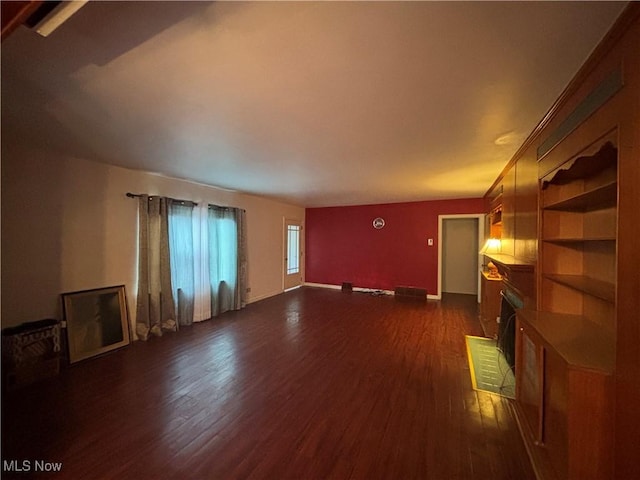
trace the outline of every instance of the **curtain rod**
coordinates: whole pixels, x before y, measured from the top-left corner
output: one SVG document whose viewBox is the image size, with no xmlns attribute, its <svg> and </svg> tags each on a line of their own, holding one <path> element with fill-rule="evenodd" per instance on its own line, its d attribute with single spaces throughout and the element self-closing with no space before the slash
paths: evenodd
<svg viewBox="0 0 640 480">
<path fill-rule="evenodd" d="M 194 205 L 199 205 L 197 204 L 199 203 L 188 200 L 184 200 L 171 198 L 171 200 L 179 202 L 188 203 L 190 203 Z M 143 196 L 143 194 L 135 194 L 127 191 L 126 196 L 130 198 L 138 198 Z M 237 208 L 235 207 L 223 206 L 211 204 L 208 204 L 209 207 L 212 207 L 228 209 Z M 244 209 L 238 209 L 244 211 L 242 212 L 246 212 L 246 210 Z M 154 197 L 150 195 L 149 197 Z"/>
<path fill-rule="evenodd" d="M 177 202 L 188 203 L 195 205 L 198 205 L 198 203 L 188 200 L 177 199 L 168 197 L 169 199 Z M 138 198 L 143 196 L 143 194 L 135 194 L 127 191 L 126 196 L 130 198 Z M 149 198 L 151 198 L 159 195 L 149 195 Z"/>
</svg>

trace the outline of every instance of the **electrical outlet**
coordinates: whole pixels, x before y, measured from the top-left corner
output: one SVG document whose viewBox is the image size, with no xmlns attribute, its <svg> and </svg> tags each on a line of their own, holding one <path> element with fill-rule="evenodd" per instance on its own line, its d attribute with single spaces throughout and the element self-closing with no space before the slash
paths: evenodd
<svg viewBox="0 0 640 480">
<path fill-rule="evenodd" d="M 433 246 L 433 238 L 429 238 L 428 241 L 428 246 Z"/>
</svg>

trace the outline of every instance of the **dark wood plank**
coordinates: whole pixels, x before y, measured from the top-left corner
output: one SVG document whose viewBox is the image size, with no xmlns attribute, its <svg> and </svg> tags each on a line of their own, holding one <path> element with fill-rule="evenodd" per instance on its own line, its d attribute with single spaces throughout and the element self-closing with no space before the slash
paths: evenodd
<svg viewBox="0 0 640 480">
<path fill-rule="evenodd" d="M 534 479 L 533 473 L 506 399 L 472 390 L 466 355 L 464 334 L 482 334 L 474 296 L 449 295 L 441 302 L 402 302 L 393 298 L 309 288 L 304 288 L 253 304 L 244 309 L 145 343 L 138 342 L 125 349 L 65 369 L 59 377 L 5 395 L 3 403 L 3 460 L 42 460 L 64 463 L 56 478 L 248 478 L 361 479 L 392 478 L 446 479 L 451 478 Z"/>
</svg>

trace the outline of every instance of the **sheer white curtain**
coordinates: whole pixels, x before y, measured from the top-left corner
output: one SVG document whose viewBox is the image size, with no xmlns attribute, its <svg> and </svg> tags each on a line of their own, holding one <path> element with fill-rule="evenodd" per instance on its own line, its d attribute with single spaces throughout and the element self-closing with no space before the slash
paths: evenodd
<svg viewBox="0 0 640 480">
<path fill-rule="evenodd" d="M 193 214 L 193 227 L 194 255 L 193 259 L 194 269 L 194 285 L 195 289 L 194 308 L 194 313 L 193 322 L 199 322 L 212 318 L 211 309 L 211 293 L 209 275 L 208 220 L 208 209 L 207 205 L 199 205 L 195 207 Z"/>
<path fill-rule="evenodd" d="M 211 308 L 211 296 L 209 264 L 209 245 L 208 212 L 207 206 L 188 204 L 184 202 L 172 202 L 169 212 L 171 267 L 173 290 L 177 308 L 179 325 L 185 325 L 206 320 L 212 317 Z"/>
<path fill-rule="evenodd" d="M 230 310 L 238 310 L 246 305 L 246 242 L 244 232 L 244 211 L 236 208 L 211 206 L 196 206 L 188 202 L 170 201 L 168 218 L 169 228 L 169 247 L 171 262 L 171 277 L 173 297 L 175 301 L 178 321 L 178 325 L 189 325 L 193 322 L 205 320 Z"/>
<path fill-rule="evenodd" d="M 176 305 L 178 325 L 189 325 L 193 322 L 194 312 L 195 285 L 194 278 L 194 250 L 193 217 L 194 206 L 192 203 L 169 200 L 169 244 L 171 271 L 171 277 L 173 297 Z"/>
</svg>

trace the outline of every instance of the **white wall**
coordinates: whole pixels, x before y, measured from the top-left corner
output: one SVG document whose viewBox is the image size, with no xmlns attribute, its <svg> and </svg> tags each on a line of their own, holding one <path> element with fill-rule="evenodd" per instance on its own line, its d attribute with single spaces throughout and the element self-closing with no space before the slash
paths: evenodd
<svg viewBox="0 0 640 480">
<path fill-rule="evenodd" d="M 246 210 L 248 239 L 250 303 L 282 292 L 283 244 L 283 217 L 304 221 L 304 208 L 250 195 L 232 192 L 195 183 L 83 160 L 57 157 L 49 152 L 20 149 L 4 145 L 2 159 L 2 304 L 2 327 L 45 318 L 62 318 L 60 293 L 125 284 L 132 325 L 135 317 L 137 228 L 137 200 L 125 197 L 126 192 L 155 194 L 207 203 L 240 207 Z"/>
</svg>

